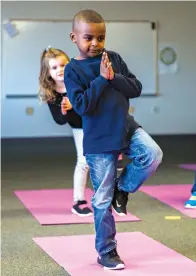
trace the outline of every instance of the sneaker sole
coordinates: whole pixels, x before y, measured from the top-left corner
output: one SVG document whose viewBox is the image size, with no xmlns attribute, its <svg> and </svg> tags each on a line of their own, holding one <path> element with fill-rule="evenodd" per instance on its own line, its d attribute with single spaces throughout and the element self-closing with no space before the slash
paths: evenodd
<svg viewBox="0 0 196 276">
<path fill-rule="evenodd" d="M 93 216 L 92 215 L 94 214 L 92 213 L 86 214 L 82 214 L 78 213 L 75 209 L 72 208 L 71 210 L 72 212 L 73 213 L 81 217 Z"/>
<path fill-rule="evenodd" d="M 125 265 L 124 264 L 121 264 L 117 265 L 117 266 L 113 268 L 105 267 L 106 266 L 103 267 L 105 271 L 106 270 L 120 270 L 125 269 Z"/>
<path fill-rule="evenodd" d="M 117 215 L 122 216 L 126 216 L 128 214 L 122 213 L 118 213 L 113 206 L 112 208 Z"/>
<path fill-rule="evenodd" d="M 187 209 L 196 209 L 196 206 L 187 205 L 183 206 Z"/>
</svg>

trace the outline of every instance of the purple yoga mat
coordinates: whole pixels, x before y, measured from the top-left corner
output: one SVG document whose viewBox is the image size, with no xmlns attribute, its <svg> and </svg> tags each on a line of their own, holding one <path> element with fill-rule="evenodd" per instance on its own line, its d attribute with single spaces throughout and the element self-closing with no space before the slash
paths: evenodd
<svg viewBox="0 0 196 276">
<path fill-rule="evenodd" d="M 118 248 L 118 252 L 122 259 L 125 263 L 126 269 L 119 271 L 111 271 L 105 270 L 96 263 L 97 255 L 94 248 L 94 243 L 95 239 L 94 235 L 90 235 L 49 237 L 34 238 L 33 240 L 55 261 L 67 271 L 71 276 L 83 276 L 87 275 L 98 276 L 108 275 L 129 276 L 185 276 L 189 275 L 191 276 L 195 275 L 196 267 L 196 263 L 178 253 L 162 244 L 139 232 L 125 233 L 117 233 Z"/>
<path fill-rule="evenodd" d="M 191 170 L 195 171 L 196 173 L 196 164 L 180 164 L 179 167 L 184 169 Z"/>
<path fill-rule="evenodd" d="M 192 185 L 187 185 L 189 184 L 183 185 L 171 185 L 167 184 L 169 185 L 149 186 L 144 186 L 140 188 L 140 192 L 141 191 L 164 203 L 186 215 L 192 218 L 196 218 L 196 209 L 185 209 L 184 207 L 184 203 L 190 198 Z"/>
<path fill-rule="evenodd" d="M 51 189 L 49 190 L 37 190 L 15 191 L 15 194 L 20 200 L 28 210 L 37 220 L 40 224 L 45 225 L 65 224 L 94 223 L 93 216 L 83 217 L 79 217 L 78 215 L 71 213 L 71 208 L 73 204 L 73 189 Z M 139 218 L 129 213 L 125 216 L 120 216 L 114 213 L 115 221 L 118 222 L 123 222 L 140 221 Z M 92 189 L 86 189 L 86 198 L 90 204 L 93 193 Z"/>
</svg>

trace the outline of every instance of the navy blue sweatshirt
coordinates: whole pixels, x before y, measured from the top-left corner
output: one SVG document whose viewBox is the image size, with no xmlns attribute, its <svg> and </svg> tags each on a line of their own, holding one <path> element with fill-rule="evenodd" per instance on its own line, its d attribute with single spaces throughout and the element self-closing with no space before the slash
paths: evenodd
<svg viewBox="0 0 196 276">
<path fill-rule="evenodd" d="M 132 135 L 139 126 L 131 115 L 128 114 L 129 104 L 129 99 L 138 97 L 141 94 L 142 86 L 140 82 L 129 70 L 120 55 L 111 51 L 107 51 L 111 63 L 115 74 L 113 80 L 109 81 L 100 75 L 100 65 L 102 55 L 82 60 L 71 59 L 70 63 L 65 68 L 64 79 L 67 90 L 68 97 L 74 109 L 82 118 L 82 122 L 84 134 L 83 146 L 84 150 L 84 155 L 87 153 L 91 154 L 96 153 L 101 153 L 115 151 L 120 151 L 128 147 Z"/>
<path fill-rule="evenodd" d="M 72 109 L 67 111 L 67 114 L 62 114 L 61 107 L 61 103 L 64 96 L 67 96 L 67 93 L 59 93 L 55 91 L 54 92 L 55 96 L 55 100 L 50 102 L 48 102 L 48 106 L 55 122 L 60 125 L 63 125 L 67 123 L 73 128 L 82 128 L 82 121 L 81 116 L 80 116 Z"/>
</svg>

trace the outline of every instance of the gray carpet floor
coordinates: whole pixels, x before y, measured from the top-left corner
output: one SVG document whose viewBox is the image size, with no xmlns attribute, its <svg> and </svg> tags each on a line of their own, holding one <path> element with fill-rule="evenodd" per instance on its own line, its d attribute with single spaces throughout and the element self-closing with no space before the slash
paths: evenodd
<svg viewBox="0 0 196 276">
<path fill-rule="evenodd" d="M 94 225 L 73 225 L 41 226 L 24 207 L 20 201 L 14 196 L 13 191 L 19 189 L 62 188 L 68 188 L 72 187 L 72 176 L 76 159 L 73 141 L 71 138 L 55 138 L 53 139 L 32 139 L 2 140 L 2 188 L 1 207 L 2 253 L 1 263 L 2 269 L 1 276 L 58 276 L 69 275 L 32 241 L 32 237 L 37 237 L 67 235 L 71 235 L 94 234 Z M 128 206 L 128 210 L 143 220 L 141 222 L 121 223 L 117 223 L 117 231 L 121 232 L 126 231 L 140 231 L 163 244 L 189 258 L 196 262 L 196 220 L 183 215 L 176 210 L 150 197 L 139 191 L 130 197 Z M 144 185 L 150 184 L 154 185 L 165 184 L 189 184 L 193 183 L 193 172 L 184 170 L 177 167 L 176 164 L 181 163 L 196 163 L 196 136 L 175 136 L 171 137 L 154 137 L 164 151 L 164 159 L 162 164 L 156 174 L 146 181 Z M 181 220 L 165 220 L 166 215 L 181 215 Z M 91 187 L 90 180 L 87 186 Z"/>
</svg>

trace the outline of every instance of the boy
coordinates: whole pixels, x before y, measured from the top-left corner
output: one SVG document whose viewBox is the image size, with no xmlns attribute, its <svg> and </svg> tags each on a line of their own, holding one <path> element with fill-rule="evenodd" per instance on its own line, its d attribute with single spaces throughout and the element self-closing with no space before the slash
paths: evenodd
<svg viewBox="0 0 196 276">
<path fill-rule="evenodd" d="M 111 205 L 113 206 L 114 210 L 120 214 L 125 215 L 129 192 L 134 193 L 148 177 L 156 170 L 162 159 L 162 151 L 152 138 L 135 122 L 133 117 L 128 114 L 129 104 L 129 99 L 139 97 L 141 93 L 142 87 L 141 83 L 137 79 L 129 70 L 119 54 L 104 49 L 105 36 L 106 31 L 104 20 L 97 12 L 90 10 L 83 10 L 76 14 L 73 20 L 72 31 L 70 35 L 72 40 L 77 46 L 79 50 L 79 56 L 71 60 L 65 69 L 64 79 L 67 89 L 69 99 L 76 112 L 82 116 L 84 135 L 83 144 L 84 152 L 90 171 L 90 175 L 94 190 L 94 195 L 92 199 L 92 204 L 94 211 L 94 215 L 96 235 L 96 249 L 99 255 L 97 261 L 101 265 L 106 269 L 122 269 L 126 266 L 117 253 L 115 236 L 116 234 L 115 222 L 112 214 Z M 132 162 L 125 167 L 119 179 L 116 179 L 116 169 L 118 157 L 122 151 Z"/>
</svg>

